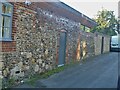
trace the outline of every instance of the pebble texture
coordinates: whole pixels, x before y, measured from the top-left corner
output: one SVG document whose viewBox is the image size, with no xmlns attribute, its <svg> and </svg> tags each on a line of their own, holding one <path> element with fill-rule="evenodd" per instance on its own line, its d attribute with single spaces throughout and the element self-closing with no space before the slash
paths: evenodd
<svg viewBox="0 0 120 90">
<path fill-rule="evenodd" d="M 2 57 L 4 61 L 3 68 L 3 76 L 5 80 L 3 80 L 5 85 L 8 79 L 10 79 L 14 78 L 16 84 L 19 83 L 26 78 L 28 78 L 33 75 L 39 73 L 44 72 L 51 69 L 56 68 L 57 64 L 58 57 L 59 53 L 59 41 L 60 31 L 62 30 L 66 30 L 67 34 L 66 51 L 66 63 L 70 63 L 72 61 L 77 59 L 77 61 L 81 60 L 87 57 L 94 56 L 97 51 L 97 49 L 95 52 L 94 34 L 90 33 L 85 33 L 84 31 L 80 30 L 80 23 L 72 21 L 69 19 L 59 16 L 56 15 L 52 12 L 43 10 L 39 8 L 35 11 L 30 10 L 23 7 L 18 6 L 17 12 L 18 18 L 16 19 L 16 23 L 17 31 L 15 36 L 16 44 L 16 52 L 7 53 L 3 53 Z"/>
</svg>

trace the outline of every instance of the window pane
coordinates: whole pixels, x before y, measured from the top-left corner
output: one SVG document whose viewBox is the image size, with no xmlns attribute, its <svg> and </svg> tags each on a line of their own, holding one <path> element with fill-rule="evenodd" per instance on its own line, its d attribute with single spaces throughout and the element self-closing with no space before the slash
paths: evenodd
<svg viewBox="0 0 120 90">
<path fill-rule="evenodd" d="M 7 6 L 6 11 L 6 13 L 11 13 L 12 11 L 12 7 L 11 6 Z"/>
<path fill-rule="evenodd" d="M 5 22 L 4 24 L 5 19 L 3 15 L 2 17 L 2 25 L 0 26 L 4 27 L 5 25 L 4 26 Z"/>
<path fill-rule="evenodd" d="M 4 36 L 4 27 L 0 28 L 2 29 L 2 39 Z"/>
<path fill-rule="evenodd" d="M 10 17 L 4 16 L 2 16 L 2 25 L 0 31 L 0 38 L 9 38 L 10 36 Z"/>
<path fill-rule="evenodd" d="M 5 18 L 4 23 L 5 28 L 6 27 L 10 27 L 10 17 L 4 16 L 4 20 Z"/>
<path fill-rule="evenodd" d="M 2 6 L 2 13 L 5 13 L 6 7 L 3 3 Z"/>
<path fill-rule="evenodd" d="M 3 25 L 3 18 L 1 14 L 0 19 L 0 27 L 4 26 Z"/>
<path fill-rule="evenodd" d="M 10 38 L 10 28 L 4 28 L 4 38 Z"/>
<path fill-rule="evenodd" d="M 84 30 L 84 25 L 82 25 L 80 26 L 81 30 Z"/>
<path fill-rule="evenodd" d="M 85 26 L 85 31 L 88 32 L 90 32 L 90 28 L 86 27 Z"/>
<path fill-rule="evenodd" d="M 2 27 L 10 27 L 10 23 L 11 19 L 10 21 L 11 17 L 6 16 L 2 16 Z"/>
<path fill-rule="evenodd" d="M 0 38 L 2 38 L 2 27 L 0 27 Z"/>
<path fill-rule="evenodd" d="M 12 6 L 6 4 L 2 4 L 2 13 L 4 13 L 11 14 L 12 10 Z"/>
</svg>

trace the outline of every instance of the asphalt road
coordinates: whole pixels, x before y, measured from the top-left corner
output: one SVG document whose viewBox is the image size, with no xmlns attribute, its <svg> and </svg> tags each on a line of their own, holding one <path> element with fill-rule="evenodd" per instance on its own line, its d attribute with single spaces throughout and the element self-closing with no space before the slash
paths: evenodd
<svg viewBox="0 0 120 90">
<path fill-rule="evenodd" d="M 51 76 L 50 77 L 46 79 L 40 80 L 37 81 L 37 87 L 40 87 L 38 86 L 42 84 L 48 88 L 115 88 L 117 87 L 118 73 L 118 53 L 116 52 L 112 52 L 110 53 L 104 54 L 96 57 L 92 59 L 90 59 L 83 63 L 79 63 L 79 64 L 73 67 L 71 67 L 61 72 Z"/>
</svg>

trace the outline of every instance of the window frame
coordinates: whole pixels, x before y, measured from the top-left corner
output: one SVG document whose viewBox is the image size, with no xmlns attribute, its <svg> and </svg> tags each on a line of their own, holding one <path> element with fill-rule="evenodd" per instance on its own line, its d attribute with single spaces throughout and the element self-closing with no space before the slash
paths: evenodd
<svg viewBox="0 0 120 90">
<path fill-rule="evenodd" d="M 4 16 L 10 17 L 10 27 L 8 27 L 10 29 L 9 34 L 9 38 L 1 37 L 0 36 L 0 41 L 12 41 L 12 25 L 13 11 L 13 5 L 7 2 L 2 2 L 0 8 L 1 6 L 0 17 L 1 20 L 3 15 Z M 2 5 L 9 6 L 11 7 L 11 13 L 3 13 L 2 10 Z M 1 23 L 0 28 L 0 30 L 3 26 L 2 25 Z M 4 28 L 8 28 L 6 27 L 4 27 Z M 2 20 L 1 21 L 2 24 Z M 5 32 L 4 34 L 6 34 Z M 1 34 L 1 36 L 2 36 L 2 35 Z"/>
</svg>

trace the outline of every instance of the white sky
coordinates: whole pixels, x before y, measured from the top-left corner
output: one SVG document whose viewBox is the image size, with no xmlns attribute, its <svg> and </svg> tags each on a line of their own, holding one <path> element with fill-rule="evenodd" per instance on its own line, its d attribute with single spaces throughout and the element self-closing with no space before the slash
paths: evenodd
<svg viewBox="0 0 120 90">
<path fill-rule="evenodd" d="M 61 1 L 72 7 L 82 13 L 91 18 L 95 18 L 93 17 L 98 13 L 96 12 L 102 9 L 102 7 L 108 10 L 113 11 L 114 11 L 114 13 L 117 19 L 118 15 L 118 1 L 120 0 L 88 0 L 90 1 L 86 0 L 59 0 Z"/>
</svg>

